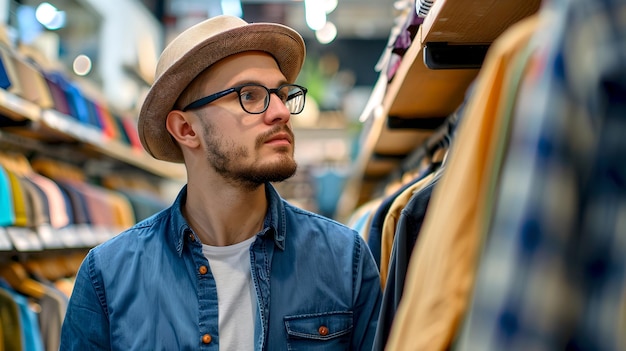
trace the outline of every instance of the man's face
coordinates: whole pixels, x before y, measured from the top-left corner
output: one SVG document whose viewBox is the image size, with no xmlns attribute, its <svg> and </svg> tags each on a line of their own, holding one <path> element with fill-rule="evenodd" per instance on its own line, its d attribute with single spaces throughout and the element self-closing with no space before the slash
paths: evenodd
<svg viewBox="0 0 626 351">
<path fill-rule="evenodd" d="M 226 180 L 239 186 L 254 188 L 266 182 L 282 181 L 290 177 L 295 173 L 297 165 L 294 159 L 294 138 L 290 124 L 290 112 L 275 94 L 271 95 L 268 110 L 261 114 L 250 114 L 244 111 L 240 105 L 237 93 L 232 93 L 198 110 L 207 164 Z M 241 54 L 230 57 L 215 64 L 200 78 L 207 82 L 202 89 L 204 96 L 245 83 L 257 83 L 272 89 L 286 82 L 274 59 L 266 54 L 254 52 Z"/>
</svg>

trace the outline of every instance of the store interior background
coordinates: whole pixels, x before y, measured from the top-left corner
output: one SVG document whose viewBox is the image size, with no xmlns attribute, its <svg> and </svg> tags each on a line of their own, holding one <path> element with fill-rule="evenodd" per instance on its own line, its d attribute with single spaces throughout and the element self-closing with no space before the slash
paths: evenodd
<svg viewBox="0 0 626 351">
<path fill-rule="evenodd" d="M 299 171 L 292 179 L 276 185 L 283 196 L 305 208 L 341 220 L 336 214 L 344 186 L 354 171 L 353 165 L 359 151 L 359 139 L 363 123 L 359 120 L 378 77 L 377 64 L 384 52 L 394 25 L 403 9 L 402 1 L 384 0 L 312 0 L 306 4 L 304 0 L 168 0 L 164 1 L 146 0 L 53 0 L 48 2 L 25 0 L 21 1 L 0 1 L 6 12 L 10 40 L 35 46 L 48 60 L 80 81 L 93 86 L 115 108 L 136 114 L 145 93 L 152 81 L 158 55 L 167 43 L 182 30 L 209 17 L 225 13 L 237 14 L 249 22 L 271 21 L 289 25 L 301 33 L 307 45 L 307 58 L 298 82 L 310 88 L 305 113 L 292 119 L 296 138 L 296 158 L 299 164 Z M 327 23 L 336 26 L 336 37 L 327 43 L 307 24 L 305 6 L 323 6 Z M 155 177 L 166 201 L 172 200 L 184 182 L 184 177 Z M 62 24 L 59 28 L 47 27 L 41 24 L 42 6 L 53 5 L 58 13 L 47 17 L 52 25 Z M 98 172 L 98 165 L 91 162 L 89 171 Z M 165 164 L 160 166 L 176 168 L 181 165 Z"/>
</svg>

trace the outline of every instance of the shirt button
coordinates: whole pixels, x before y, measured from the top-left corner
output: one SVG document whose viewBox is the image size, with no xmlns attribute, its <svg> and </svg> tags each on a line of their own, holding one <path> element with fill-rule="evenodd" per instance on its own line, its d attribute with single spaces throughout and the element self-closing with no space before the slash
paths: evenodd
<svg viewBox="0 0 626 351">
<path fill-rule="evenodd" d="M 192 242 L 195 242 L 195 235 L 194 237 L 193 233 L 191 233 L 188 235 L 188 239 Z"/>
<path fill-rule="evenodd" d="M 198 270 L 200 274 L 204 275 L 205 274 L 208 272 L 208 268 L 207 267 L 203 265 L 204 266 L 200 266 Z"/>
<path fill-rule="evenodd" d="M 318 331 L 319 335 L 324 336 L 328 335 L 329 333 L 329 329 L 325 326 L 320 326 L 318 329 Z"/>
<path fill-rule="evenodd" d="M 211 335 L 209 334 L 204 334 L 202 337 L 202 341 L 204 344 L 208 344 L 211 343 L 212 339 Z"/>
</svg>

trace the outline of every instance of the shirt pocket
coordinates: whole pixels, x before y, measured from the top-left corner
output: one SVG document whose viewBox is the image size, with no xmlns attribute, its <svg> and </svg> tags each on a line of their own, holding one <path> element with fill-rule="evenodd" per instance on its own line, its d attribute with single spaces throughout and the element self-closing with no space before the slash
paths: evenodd
<svg viewBox="0 0 626 351">
<path fill-rule="evenodd" d="M 348 350 L 351 338 L 350 337 L 353 327 L 353 313 L 350 311 L 336 311 L 323 313 L 292 315 L 283 317 L 287 334 L 288 350 L 294 351 L 301 350 Z"/>
</svg>

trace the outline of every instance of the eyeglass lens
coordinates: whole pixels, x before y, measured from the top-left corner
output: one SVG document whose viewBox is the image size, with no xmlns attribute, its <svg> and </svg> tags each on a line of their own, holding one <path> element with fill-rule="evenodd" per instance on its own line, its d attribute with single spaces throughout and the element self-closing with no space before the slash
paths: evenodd
<svg viewBox="0 0 626 351">
<path fill-rule="evenodd" d="M 301 113 L 304 106 L 304 91 L 299 86 L 293 85 L 284 85 L 276 89 L 268 89 L 262 86 L 254 85 L 250 85 L 242 87 L 239 94 L 239 98 L 242 106 L 248 113 L 261 113 L 265 111 L 269 105 L 271 93 L 275 93 L 283 102 L 288 109 L 293 114 Z"/>
</svg>

